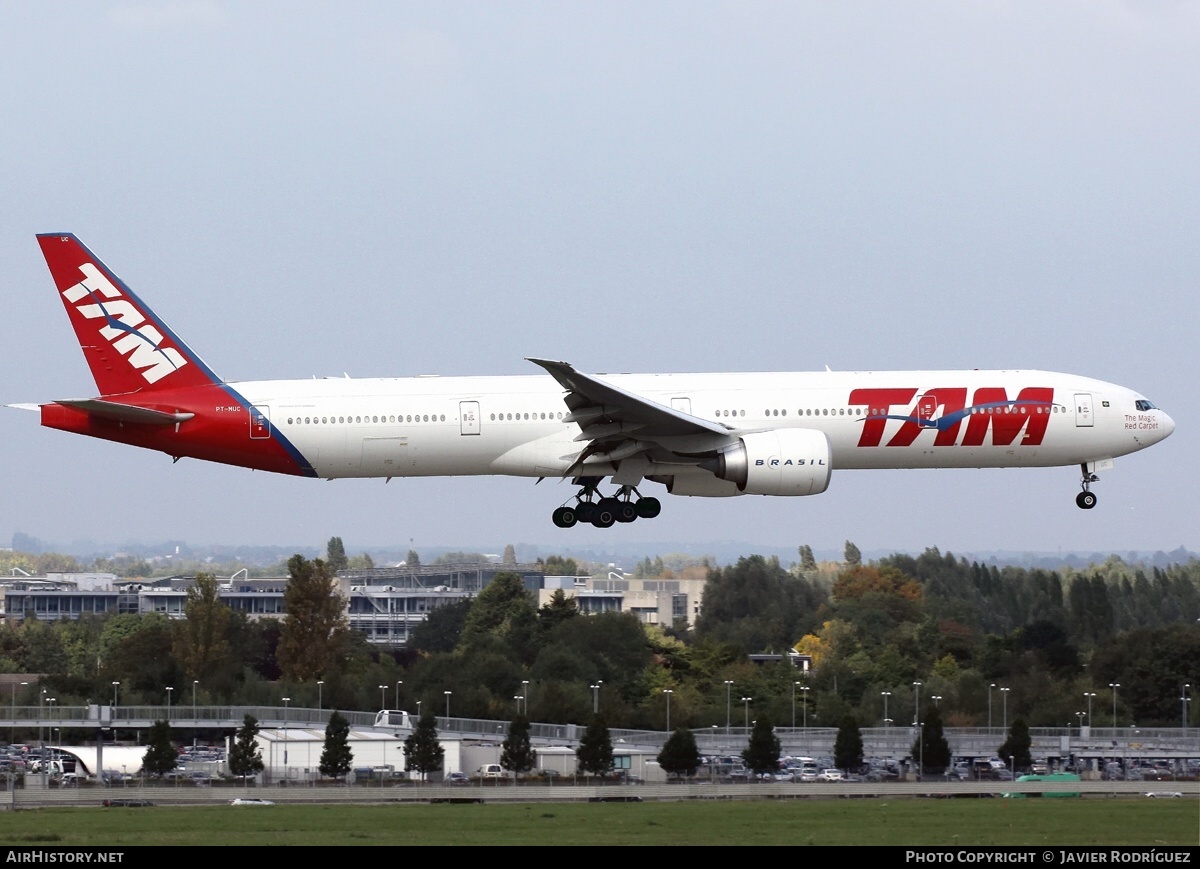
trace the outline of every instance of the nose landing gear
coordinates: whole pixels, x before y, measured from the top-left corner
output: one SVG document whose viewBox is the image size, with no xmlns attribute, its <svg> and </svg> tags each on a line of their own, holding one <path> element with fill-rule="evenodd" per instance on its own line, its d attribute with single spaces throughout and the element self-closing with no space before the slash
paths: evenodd
<svg viewBox="0 0 1200 869">
<path fill-rule="evenodd" d="M 649 519 L 658 516 L 661 511 L 661 504 L 657 498 L 642 497 L 633 486 L 621 486 L 613 496 L 601 497 L 596 483 L 585 483 L 575 496 L 575 505 L 562 505 L 552 513 L 552 521 L 556 527 L 569 528 L 580 522 L 586 522 L 600 528 L 607 528 L 616 523 L 630 523 L 639 518 Z M 637 500 L 631 500 L 631 495 L 637 495 Z"/>
<path fill-rule="evenodd" d="M 1094 493 L 1090 491 L 1090 484 L 1098 481 L 1100 477 L 1088 470 L 1087 464 L 1081 464 L 1082 473 L 1081 482 L 1082 491 L 1076 496 L 1076 503 L 1079 508 L 1084 509 L 1091 509 L 1097 504 L 1097 497 Z"/>
</svg>

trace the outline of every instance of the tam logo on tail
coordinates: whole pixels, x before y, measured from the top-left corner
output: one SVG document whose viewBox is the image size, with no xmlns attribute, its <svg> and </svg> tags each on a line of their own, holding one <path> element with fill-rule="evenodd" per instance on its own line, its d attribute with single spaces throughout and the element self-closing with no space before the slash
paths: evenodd
<svg viewBox="0 0 1200 869">
<path fill-rule="evenodd" d="M 187 359 L 175 348 L 161 346 L 165 338 L 158 329 L 146 322 L 146 318 L 92 262 L 84 262 L 78 266 L 84 276 L 83 280 L 61 292 L 64 298 L 86 319 L 104 319 L 107 323 L 98 331 L 113 347 L 148 383 L 153 384 L 187 364 Z"/>
</svg>

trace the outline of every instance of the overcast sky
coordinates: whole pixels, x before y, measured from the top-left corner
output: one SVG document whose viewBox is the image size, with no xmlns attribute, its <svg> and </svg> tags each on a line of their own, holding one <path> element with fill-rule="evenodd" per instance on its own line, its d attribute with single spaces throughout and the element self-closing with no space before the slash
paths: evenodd
<svg viewBox="0 0 1200 869">
<path fill-rule="evenodd" d="M 311 481 L 211 465 L 42 429 L 33 413 L 0 411 L 0 543 L 19 530 L 51 541 L 184 539 L 191 543 L 317 543 L 339 533 L 351 552 L 402 540 L 420 546 L 586 545 L 598 541 L 713 541 L 878 548 L 1105 550 L 1200 548 L 1195 506 L 1200 225 L 1200 5 L 1166 0 L 923 2 L 256 3 L 252 2 L 4 2 L 0 10 L 0 267 L 12 319 L 0 345 L 0 402 L 92 396 L 94 387 L 33 236 L 38 231 L 74 231 L 225 379 L 535 373 L 525 355 L 567 359 L 586 372 L 1032 367 L 1085 374 L 1140 390 L 1175 418 L 1175 436 L 1102 475 L 1095 511 L 1076 508 L 1078 469 L 840 472 L 819 498 L 666 499 L 660 519 L 607 529 L 554 529 L 549 513 L 572 493 L 569 484 L 505 478 Z"/>
</svg>

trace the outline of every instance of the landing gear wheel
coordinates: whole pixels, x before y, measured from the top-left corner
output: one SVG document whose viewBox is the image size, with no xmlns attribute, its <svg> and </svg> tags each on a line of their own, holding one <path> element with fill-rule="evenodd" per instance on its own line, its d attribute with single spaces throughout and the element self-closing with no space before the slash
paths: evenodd
<svg viewBox="0 0 1200 869">
<path fill-rule="evenodd" d="M 615 520 L 614 513 L 610 510 L 605 509 L 601 506 L 597 506 L 594 512 L 590 523 L 599 528 L 609 528 L 614 524 Z"/>
<path fill-rule="evenodd" d="M 1097 496 L 1093 493 L 1089 491 L 1083 491 L 1078 494 L 1076 498 L 1076 503 L 1079 508 L 1084 509 L 1091 509 L 1097 504 Z"/>
<path fill-rule="evenodd" d="M 597 508 L 602 511 L 607 511 L 615 516 L 619 508 L 621 502 L 615 497 L 602 497 L 597 503 Z"/>
<path fill-rule="evenodd" d="M 629 523 L 635 521 L 639 515 L 635 504 L 628 501 L 621 501 L 618 505 L 614 515 L 617 522 L 624 523 Z"/>
<path fill-rule="evenodd" d="M 661 510 L 661 503 L 657 498 L 651 497 L 645 497 L 637 501 L 634 505 L 638 516 L 645 519 L 651 519 L 657 517 Z"/>
<path fill-rule="evenodd" d="M 596 504 L 589 501 L 581 501 L 575 509 L 576 516 L 578 521 L 590 523 L 592 522 L 596 512 Z"/>
<path fill-rule="evenodd" d="M 568 528 L 572 527 L 577 523 L 578 519 L 575 509 L 564 506 L 555 510 L 552 516 L 553 523 L 558 527 L 563 528 Z"/>
</svg>

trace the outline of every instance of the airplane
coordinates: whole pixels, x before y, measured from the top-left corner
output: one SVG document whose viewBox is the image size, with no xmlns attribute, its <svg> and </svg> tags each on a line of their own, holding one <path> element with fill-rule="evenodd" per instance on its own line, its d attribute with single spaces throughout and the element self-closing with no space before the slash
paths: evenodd
<svg viewBox="0 0 1200 869">
<path fill-rule="evenodd" d="M 92 374 L 99 395 L 16 407 L 40 411 L 42 426 L 164 452 L 175 461 L 186 457 L 285 474 L 324 478 L 490 475 L 570 479 L 579 490 L 552 513 L 553 524 L 566 529 L 582 522 L 605 528 L 659 515 L 661 501 L 638 490 L 649 481 L 678 496 L 810 496 L 827 491 L 833 469 L 869 469 L 1080 466 L 1082 474 L 1076 504 L 1090 510 L 1098 501 L 1090 487 L 1117 457 L 1144 449 L 1170 436 L 1176 424 L 1168 415 L 1136 391 L 1092 378 L 1034 370 L 891 371 L 599 375 L 582 373 L 566 362 L 529 357 L 544 373 L 520 376 L 345 378 L 232 382 L 221 379 L 98 258 L 71 233 L 49 233 L 36 236 Z M 615 489 L 606 496 L 600 490 L 607 479 Z"/>
</svg>

